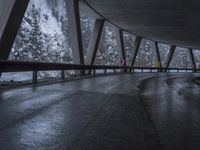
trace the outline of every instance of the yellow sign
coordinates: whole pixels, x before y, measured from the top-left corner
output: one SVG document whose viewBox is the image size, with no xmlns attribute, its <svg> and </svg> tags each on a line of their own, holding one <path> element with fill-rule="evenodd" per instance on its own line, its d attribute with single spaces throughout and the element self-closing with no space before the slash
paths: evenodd
<svg viewBox="0 0 200 150">
<path fill-rule="evenodd" d="M 156 66 L 158 69 L 161 65 L 159 64 L 161 64 L 160 61 L 158 61 L 156 62 Z"/>
</svg>

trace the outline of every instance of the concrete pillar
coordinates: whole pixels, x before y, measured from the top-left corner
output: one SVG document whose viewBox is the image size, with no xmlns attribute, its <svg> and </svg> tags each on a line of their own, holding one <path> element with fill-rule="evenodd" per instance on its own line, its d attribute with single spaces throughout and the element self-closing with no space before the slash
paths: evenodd
<svg viewBox="0 0 200 150">
<path fill-rule="evenodd" d="M 86 59 L 86 64 L 89 65 L 94 65 L 94 60 L 95 62 L 96 55 L 99 45 L 103 30 L 104 26 L 104 22 L 106 21 L 99 19 L 98 18 L 95 22 L 95 23 L 92 35 L 91 36 L 87 52 Z"/>
<path fill-rule="evenodd" d="M 119 58 L 119 64 L 125 67 L 125 69 L 127 65 L 126 56 L 124 44 L 123 31 L 120 29 L 116 29 L 115 31 L 117 43 L 119 52 L 119 56 L 120 60 Z M 124 69 L 124 73 L 125 72 L 128 70 Z"/>
<path fill-rule="evenodd" d="M 8 56 L 9 58 L 10 51 L 12 47 L 18 31 L 22 21 L 27 7 L 29 2 L 29 0 L 1 0 L 0 3 L 0 60 L 7 60 Z"/>
<path fill-rule="evenodd" d="M 138 52 L 139 48 L 141 43 L 142 37 L 137 36 L 135 40 L 134 47 L 130 57 L 131 67 L 130 72 L 131 72 L 133 67 L 134 67 L 135 62 Z"/>
<path fill-rule="evenodd" d="M 162 73 L 162 64 L 161 60 L 160 53 L 158 45 L 158 42 L 155 42 L 155 47 L 157 56 L 157 60 L 160 66 L 160 70 Z"/>
<path fill-rule="evenodd" d="M 173 55 L 176 49 L 176 46 L 174 45 L 173 44 L 170 48 L 168 55 L 166 59 L 166 61 L 165 65 L 166 69 L 165 71 L 166 73 L 170 65 L 171 61 L 173 57 Z"/>
<path fill-rule="evenodd" d="M 197 72 L 197 69 L 194 56 L 193 49 L 189 49 L 190 57 L 191 61 L 193 65 L 194 72 Z"/>
<path fill-rule="evenodd" d="M 65 77 L 65 70 L 61 70 L 61 79 L 63 79 L 64 81 Z"/>
<path fill-rule="evenodd" d="M 37 83 L 37 79 L 38 71 L 33 71 L 32 79 L 32 83 L 35 84 Z"/>
<path fill-rule="evenodd" d="M 84 55 L 83 50 L 82 37 L 81 30 L 80 19 L 79 4 L 78 0 L 66 0 L 67 9 L 68 13 L 69 27 L 70 45 L 72 49 L 73 61 L 74 64 L 79 64 L 84 65 Z"/>
</svg>

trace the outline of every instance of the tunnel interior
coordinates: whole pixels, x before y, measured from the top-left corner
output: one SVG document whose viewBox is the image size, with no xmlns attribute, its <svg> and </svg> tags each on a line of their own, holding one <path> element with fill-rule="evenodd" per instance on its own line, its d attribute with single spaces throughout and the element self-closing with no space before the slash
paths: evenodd
<svg viewBox="0 0 200 150">
<path fill-rule="evenodd" d="M 158 0 L 147 1 L 128 0 L 124 1 L 116 0 L 33 0 L 0 0 L 0 7 L 0 142 L 0 149 L 11 150 L 27 150 L 31 149 L 52 150 L 130 150 L 134 149 L 141 150 L 198 150 L 200 139 L 199 120 L 200 110 L 199 106 L 200 90 L 200 50 L 199 31 L 200 2 L 196 0 L 187 1 L 183 0 L 166 0 L 162 2 Z"/>
</svg>

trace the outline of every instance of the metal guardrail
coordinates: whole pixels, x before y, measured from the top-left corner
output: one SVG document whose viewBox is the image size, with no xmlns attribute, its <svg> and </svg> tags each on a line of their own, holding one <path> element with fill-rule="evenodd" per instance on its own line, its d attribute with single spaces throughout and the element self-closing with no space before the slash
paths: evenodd
<svg viewBox="0 0 200 150">
<path fill-rule="evenodd" d="M 121 70 L 130 72 L 134 72 L 137 70 L 141 70 L 141 72 L 144 72 L 145 70 L 149 70 L 149 72 L 155 72 L 153 71 L 160 72 L 174 71 L 181 72 L 179 71 L 194 72 L 200 72 L 200 69 L 195 69 L 197 70 L 185 68 L 168 68 L 148 67 L 136 67 L 132 68 L 128 66 L 129 67 L 119 66 L 102 66 L 92 65 L 94 66 L 86 65 L 71 64 L 51 63 L 34 62 L 20 61 L 0 61 L 0 72 L 18 72 L 29 71 L 33 71 L 33 83 L 37 83 L 37 72 L 40 71 L 58 71 L 58 70 L 62 71 L 61 75 L 63 80 L 65 75 L 63 71 L 72 70 L 79 70 L 83 72 L 87 71 L 91 74 L 93 70 L 93 74 L 97 73 L 96 72 L 96 70 L 104 70 L 104 74 L 108 73 L 107 72 L 107 70 L 113 70 L 114 74 L 116 71 L 117 70 Z"/>
<path fill-rule="evenodd" d="M 86 65 L 71 64 L 53 63 L 49 63 L 37 62 L 19 61 L 0 61 L 0 72 L 13 72 L 32 71 L 39 71 L 64 70 L 102 70 L 106 69 L 106 70 L 128 69 L 126 70 L 130 69 L 132 68 L 131 67 L 117 66 L 104 66 L 92 65 L 94 66 Z M 177 70 L 182 71 L 180 70 L 187 71 L 195 71 L 194 69 L 184 68 L 168 68 L 150 67 L 135 67 L 131 70 L 141 69 L 142 70 L 159 70 L 157 71 L 164 70 Z M 199 72 L 200 72 L 200 69 L 195 70 Z"/>
<path fill-rule="evenodd" d="M 95 66 L 86 65 L 70 64 L 52 63 L 33 62 L 16 61 L 0 61 L 0 72 L 13 72 L 30 71 L 39 71 L 62 70 L 100 70 L 107 69 L 105 70 L 112 69 L 124 69 L 124 67 L 122 66 Z M 131 67 L 125 67 L 128 69 Z"/>
</svg>

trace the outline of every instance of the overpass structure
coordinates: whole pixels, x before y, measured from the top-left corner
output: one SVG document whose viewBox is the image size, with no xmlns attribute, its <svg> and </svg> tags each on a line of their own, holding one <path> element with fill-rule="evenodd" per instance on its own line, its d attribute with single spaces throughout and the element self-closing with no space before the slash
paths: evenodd
<svg viewBox="0 0 200 150">
<path fill-rule="evenodd" d="M 33 83 L 37 83 L 37 72 L 47 70 L 62 70 L 62 79 L 65 79 L 65 70 L 80 70 L 76 73 L 82 76 L 89 74 L 95 74 L 97 70 L 104 70 L 105 76 L 108 70 L 113 70 L 114 74 L 119 69 L 121 74 L 110 76 L 97 77 L 68 82 L 64 82 L 47 85 L 36 85 L 14 89 L 4 90 L 0 92 L 0 118 L 1 122 L 0 127 L 0 146 L 4 149 L 92 149 L 107 149 L 111 150 L 124 149 L 160 149 L 166 150 L 171 149 L 181 150 L 192 149 L 199 149 L 200 133 L 199 126 L 200 122 L 199 117 L 199 85 L 194 81 L 200 71 L 196 65 L 193 50 L 200 48 L 200 23 L 199 19 L 200 13 L 200 2 L 197 0 L 185 1 L 187 0 L 167 0 L 163 1 L 155 0 L 150 1 L 144 0 L 114 0 L 66 0 L 70 30 L 70 40 L 72 52 L 73 64 L 45 63 L 36 62 L 8 61 L 9 55 L 15 39 L 30 0 L 0 0 L 0 72 L 10 72 L 33 71 Z M 98 66 L 94 64 L 104 26 L 108 22 L 115 32 L 116 37 L 119 50 L 119 62 L 123 61 L 120 66 Z M 136 67 L 134 66 L 141 42 L 143 38 L 153 40 L 159 67 Z M 88 48 L 88 52 L 85 61 L 84 57 L 80 19 L 80 10 L 89 14 L 96 19 Z M 188 50 L 192 64 L 192 68 L 169 68 L 176 47 L 184 47 Z M 126 59 L 123 35 L 124 31 L 136 35 L 133 49 L 129 59 Z M 158 43 L 166 43 L 171 45 L 165 64 L 161 64 L 161 60 Z M 148 70 L 156 73 L 138 74 L 131 73 L 138 69 L 141 70 Z M 185 74 L 181 73 L 169 74 L 169 70 L 184 70 L 191 73 Z"/>
</svg>

